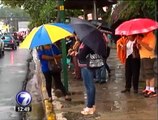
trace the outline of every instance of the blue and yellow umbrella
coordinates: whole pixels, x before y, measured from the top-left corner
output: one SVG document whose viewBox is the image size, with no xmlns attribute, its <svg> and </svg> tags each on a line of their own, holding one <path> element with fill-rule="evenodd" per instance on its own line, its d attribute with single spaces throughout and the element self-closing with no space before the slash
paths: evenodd
<svg viewBox="0 0 158 120">
<path fill-rule="evenodd" d="M 62 23 L 54 23 L 52 24 L 45 24 L 36 28 L 33 29 L 30 33 L 24 40 L 20 45 L 20 48 L 25 48 L 30 49 L 43 45 L 55 43 L 57 41 L 66 37 L 71 36 L 74 31 L 72 27 L 70 25 Z"/>
</svg>

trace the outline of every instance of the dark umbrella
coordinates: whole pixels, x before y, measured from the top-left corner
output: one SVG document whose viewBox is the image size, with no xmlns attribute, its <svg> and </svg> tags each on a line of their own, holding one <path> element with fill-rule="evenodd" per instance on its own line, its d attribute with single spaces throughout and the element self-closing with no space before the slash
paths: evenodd
<svg viewBox="0 0 158 120">
<path fill-rule="evenodd" d="M 79 39 L 90 48 L 96 53 L 101 54 L 99 55 L 105 56 L 106 51 L 105 48 L 105 44 L 103 35 L 95 26 L 88 22 L 88 21 L 77 18 L 71 18 L 71 24 L 75 31 Z"/>
<path fill-rule="evenodd" d="M 109 25 L 107 25 L 109 24 L 102 20 L 90 20 L 90 24 L 91 23 L 97 27 L 98 27 L 103 30 L 110 32 L 111 32 L 111 29 Z"/>
</svg>

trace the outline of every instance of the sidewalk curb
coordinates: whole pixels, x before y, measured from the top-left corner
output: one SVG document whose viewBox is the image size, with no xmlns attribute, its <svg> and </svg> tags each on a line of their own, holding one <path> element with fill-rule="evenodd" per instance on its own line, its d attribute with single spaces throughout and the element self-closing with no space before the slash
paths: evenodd
<svg viewBox="0 0 158 120">
<path fill-rule="evenodd" d="M 44 98 L 44 94 L 46 94 L 46 88 L 44 84 L 43 80 L 42 78 L 42 83 L 41 87 L 42 95 L 44 99 L 43 99 L 44 108 L 46 117 L 47 120 L 56 120 L 56 116 L 54 112 L 52 103 L 48 102 L 49 101 L 45 98 Z M 41 72 L 41 74 L 42 74 L 42 73 Z"/>
</svg>

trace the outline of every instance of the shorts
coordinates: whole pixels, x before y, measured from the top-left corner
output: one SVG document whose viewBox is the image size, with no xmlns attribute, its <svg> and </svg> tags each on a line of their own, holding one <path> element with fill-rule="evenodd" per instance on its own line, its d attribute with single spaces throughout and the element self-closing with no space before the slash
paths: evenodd
<svg viewBox="0 0 158 120">
<path fill-rule="evenodd" d="M 145 58 L 141 59 L 141 66 L 142 76 L 145 80 L 154 78 L 155 73 L 154 72 L 154 66 L 155 58 Z"/>
</svg>

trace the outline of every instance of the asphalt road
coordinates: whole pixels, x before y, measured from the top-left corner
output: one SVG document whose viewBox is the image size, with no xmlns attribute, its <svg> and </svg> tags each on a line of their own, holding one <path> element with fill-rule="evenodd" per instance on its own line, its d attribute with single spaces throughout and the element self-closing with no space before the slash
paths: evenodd
<svg viewBox="0 0 158 120">
<path fill-rule="evenodd" d="M 18 112 L 17 114 L 14 110 L 14 108 L 16 104 L 16 100 L 15 98 L 17 93 L 21 90 L 22 90 L 23 81 L 25 80 L 27 72 L 27 60 L 29 57 L 29 50 L 23 49 L 18 49 L 15 51 L 7 49 L 6 51 L 5 49 L 5 53 L 4 57 L 0 58 L 0 120 L 18 120 L 20 117 Z"/>
</svg>

